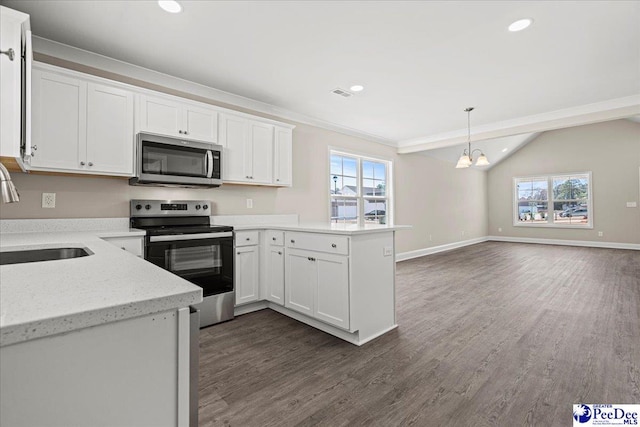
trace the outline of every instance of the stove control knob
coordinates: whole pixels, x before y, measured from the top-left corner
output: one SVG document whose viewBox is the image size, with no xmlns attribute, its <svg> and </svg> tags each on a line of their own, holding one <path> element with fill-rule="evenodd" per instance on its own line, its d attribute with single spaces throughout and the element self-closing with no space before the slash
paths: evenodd
<svg viewBox="0 0 640 427">
<path fill-rule="evenodd" d="M 150 204 L 146 204 L 145 207 L 146 210 L 150 210 L 151 209 L 151 205 Z"/>
<path fill-rule="evenodd" d="M 135 207 L 136 210 L 140 210 L 142 209 L 142 205 L 141 204 L 137 204 Z"/>
<path fill-rule="evenodd" d="M 201 209 L 201 207 L 198 203 L 198 205 L 195 205 L 195 209 L 197 210 Z"/>
<path fill-rule="evenodd" d="M 208 209 L 208 205 L 204 204 L 206 205 L 203 205 L 203 209 L 206 210 Z"/>
</svg>

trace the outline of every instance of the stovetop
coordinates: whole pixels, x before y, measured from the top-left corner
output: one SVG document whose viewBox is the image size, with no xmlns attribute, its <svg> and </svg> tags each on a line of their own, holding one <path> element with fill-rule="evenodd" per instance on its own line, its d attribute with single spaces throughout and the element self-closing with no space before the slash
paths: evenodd
<svg viewBox="0 0 640 427">
<path fill-rule="evenodd" d="M 211 201 L 141 200 L 130 200 L 130 221 L 131 227 L 146 230 L 147 235 L 172 235 L 222 232 L 233 231 L 233 227 L 229 226 L 215 225 L 210 225 Z"/>
</svg>

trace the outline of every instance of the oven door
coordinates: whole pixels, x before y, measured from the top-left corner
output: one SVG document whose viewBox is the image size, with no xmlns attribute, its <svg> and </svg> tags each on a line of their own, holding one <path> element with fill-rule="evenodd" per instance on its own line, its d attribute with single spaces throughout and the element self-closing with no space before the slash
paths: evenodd
<svg viewBox="0 0 640 427">
<path fill-rule="evenodd" d="M 217 233 L 209 233 L 178 235 L 148 236 L 146 240 L 145 251 L 145 259 L 160 267 L 173 273 L 203 288 L 203 297 L 230 292 L 234 291 L 233 242 L 233 232 L 219 232 Z"/>
</svg>

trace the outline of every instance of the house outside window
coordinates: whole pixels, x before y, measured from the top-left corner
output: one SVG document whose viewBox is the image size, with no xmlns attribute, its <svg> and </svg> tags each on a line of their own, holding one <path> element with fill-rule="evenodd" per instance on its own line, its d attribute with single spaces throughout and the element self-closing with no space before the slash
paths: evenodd
<svg viewBox="0 0 640 427">
<path fill-rule="evenodd" d="M 329 177 L 330 199 L 330 215 L 332 223 L 355 224 L 363 225 L 370 224 L 386 224 L 391 214 L 391 188 L 390 184 L 391 162 L 387 160 L 372 158 L 331 150 L 330 155 L 330 173 Z"/>
<path fill-rule="evenodd" d="M 593 228 L 591 172 L 560 174 L 514 178 L 514 226 L 536 227 L 583 228 Z"/>
</svg>

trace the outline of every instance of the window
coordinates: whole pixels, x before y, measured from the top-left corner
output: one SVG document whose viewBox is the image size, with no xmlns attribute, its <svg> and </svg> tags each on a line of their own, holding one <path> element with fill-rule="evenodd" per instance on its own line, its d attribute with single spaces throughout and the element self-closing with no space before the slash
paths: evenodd
<svg viewBox="0 0 640 427">
<path fill-rule="evenodd" d="M 514 206 L 514 226 L 544 226 L 573 228 L 577 227 L 592 228 L 591 172 L 586 173 L 566 174 L 560 174 L 548 176 L 524 177 L 514 178 L 515 197 Z"/>
<path fill-rule="evenodd" d="M 389 181 L 391 162 L 383 160 L 364 157 L 335 151 L 330 151 L 330 174 L 329 178 L 331 209 L 331 222 L 353 224 L 371 224 L 376 223 L 385 224 L 390 216 L 390 190 Z"/>
</svg>

